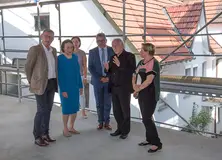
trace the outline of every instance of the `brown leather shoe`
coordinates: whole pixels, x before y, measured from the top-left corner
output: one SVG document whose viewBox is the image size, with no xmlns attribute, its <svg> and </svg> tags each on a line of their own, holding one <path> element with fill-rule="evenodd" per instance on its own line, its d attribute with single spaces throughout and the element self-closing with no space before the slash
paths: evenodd
<svg viewBox="0 0 222 160">
<path fill-rule="evenodd" d="M 98 131 L 99 130 L 103 129 L 103 124 L 99 124 L 97 127 Z"/>
<path fill-rule="evenodd" d="M 41 138 L 39 138 L 35 140 L 35 144 L 41 147 L 44 147 L 49 145 L 49 143 Z"/>
<path fill-rule="evenodd" d="M 43 137 L 42 135 L 42 139 L 48 142 L 55 142 L 56 140 L 52 138 L 48 135 L 44 135 Z"/>
<path fill-rule="evenodd" d="M 103 127 L 107 130 L 112 130 L 112 127 L 108 124 L 107 124 Z"/>
</svg>

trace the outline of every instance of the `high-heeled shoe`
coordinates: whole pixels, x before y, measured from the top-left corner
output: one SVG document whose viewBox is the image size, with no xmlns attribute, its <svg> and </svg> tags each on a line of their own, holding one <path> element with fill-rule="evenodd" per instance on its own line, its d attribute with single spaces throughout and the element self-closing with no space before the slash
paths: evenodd
<svg viewBox="0 0 222 160">
<path fill-rule="evenodd" d="M 160 146 L 156 146 L 158 147 L 154 150 L 150 148 L 148 151 L 148 153 L 152 153 L 157 152 L 157 151 L 162 149 L 162 145 L 158 145 Z"/>
</svg>

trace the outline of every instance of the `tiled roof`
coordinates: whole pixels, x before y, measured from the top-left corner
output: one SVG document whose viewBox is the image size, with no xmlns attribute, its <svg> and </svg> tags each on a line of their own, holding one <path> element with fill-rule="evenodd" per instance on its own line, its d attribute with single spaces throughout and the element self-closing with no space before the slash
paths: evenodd
<svg viewBox="0 0 222 160">
<path fill-rule="evenodd" d="M 222 11 L 222 0 L 204 0 L 205 4 L 206 15 L 207 21 L 208 22 L 219 13 Z M 195 2 L 202 2 L 202 0 L 184 0 L 184 3 Z M 216 19 L 213 23 L 222 23 L 222 16 L 220 16 L 220 17 Z"/>
<path fill-rule="evenodd" d="M 205 0 L 205 6 L 206 14 L 207 22 L 209 21 L 218 14 L 222 11 L 222 0 Z M 220 17 L 216 19 L 213 23 L 222 23 L 222 14 Z"/>
<path fill-rule="evenodd" d="M 167 17 L 163 11 L 163 7 L 172 6 L 167 9 L 174 22 L 178 28 L 181 33 L 190 34 L 194 33 L 200 17 L 201 9 L 201 3 L 197 3 L 186 5 L 182 5 L 181 1 L 177 0 L 173 0 L 169 1 L 165 0 L 148 0 L 147 3 L 147 15 L 146 22 L 147 30 L 146 30 L 148 34 L 176 34 L 173 29 Z M 126 0 L 126 34 L 143 34 L 143 21 L 144 17 L 143 15 L 144 5 L 142 0 Z M 156 46 L 156 54 L 167 54 L 172 52 L 175 48 L 181 44 L 179 37 L 167 36 L 147 36 L 146 40 L 155 44 Z M 122 30 L 123 26 L 123 11 L 122 7 L 123 5 L 122 0 L 97 0 L 114 21 L 117 26 Z M 137 37 L 133 36 L 128 38 L 131 43 L 135 46 L 137 50 L 140 50 L 141 44 L 143 41 L 142 37 Z M 168 62 L 179 61 L 193 58 L 190 56 L 171 56 L 165 61 Z M 188 50 L 183 46 L 174 54 L 189 54 Z M 161 55 L 157 58 L 160 59 L 166 57 Z M 187 37 L 182 37 L 185 39 Z"/>
<path fill-rule="evenodd" d="M 214 36 L 209 36 L 210 46 L 210 52 L 216 54 L 222 54 L 222 46 L 217 42 L 215 38 L 212 37 Z"/>
<path fill-rule="evenodd" d="M 222 0 L 205 0 L 205 9 L 207 22 L 208 22 L 218 14 L 222 11 Z M 220 46 L 218 42 L 211 36 L 207 36 L 209 37 L 210 47 L 210 52 L 214 54 L 222 54 L 222 46 Z M 222 27 L 222 15 L 220 16 L 210 24 L 209 23 L 209 27 L 213 26 Z M 198 2 L 203 1 L 201 0 L 186 0 L 193 2 L 193 1 Z M 190 2 L 185 2 L 188 3 Z"/>
<path fill-rule="evenodd" d="M 200 19 L 202 7 L 202 3 L 198 2 L 195 2 L 197 3 L 184 4 L 177 6 L 167 7 L 167 11 L 171 19 L 176 27 L 180 33 L 181 34 L 193 34 L 195 33 L 197 29 L 198 23 Z M 187 42 L 186 45 L 187 47 L 191 48 L 192 46 L 193 38 L 192 40 Z M 174 38 L 180 43 L 177 46 L 182 43 L 181 42 L 180 37 L 179 38 L 178 36 Z M 184 53 L 182 54 L 190 54 L 184 46 Z M 186 40 L 190 37 L 182 36 L 183 40 Z M 192 58 L 188 56 L 187 58 Z M 173 25 L 172 27 L 174 27 Z"/>
</svg>

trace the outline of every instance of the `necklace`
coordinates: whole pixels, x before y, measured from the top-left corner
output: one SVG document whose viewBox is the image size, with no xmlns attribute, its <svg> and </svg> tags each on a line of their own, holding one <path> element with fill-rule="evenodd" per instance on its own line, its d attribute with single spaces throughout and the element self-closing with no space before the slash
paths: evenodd
<svg viewBox="0 0 222 160">
<path fill-rule="evenodd" d="M 151 59 L 146 62 L 145 61 L 144 59 L 142 63 L 144 64 L 142 65 L 144 65 L 148 63 L 155 58 L 153 56 Z"/>
</svg>

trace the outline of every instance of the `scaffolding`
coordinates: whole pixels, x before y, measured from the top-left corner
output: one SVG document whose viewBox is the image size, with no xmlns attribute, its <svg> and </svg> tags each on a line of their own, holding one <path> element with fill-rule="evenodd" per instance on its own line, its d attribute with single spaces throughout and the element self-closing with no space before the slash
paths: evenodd
<svg viewBox="0 0 222 160">
<path fill-rule="evenodd" d="M 36 3 L 32 2 L 24 3 L 12 3 L 0 5 L 0 11 L 2 26 L 2 36 L 0 36 L 3 44 L 3 48 L 0 52 L 2 52 L 3 65 L 0 66 L 0 71 L 4 72 L 5 78 L 5 82 L 0 84 L 6 84 L 6 94 L 7 92 L 7 85 L 16 85 L 18 88 L 18 92 L 19 102 L 21 102 L 21 99 L 27 97 L 22 95 L 22 88 L 29 86 L 25 85 L 22 85 L 21 81 L 25 78 L 20 75 L 24 72 L 24 69 L 18 65 L 19 63 L 17 59 L 17 67 L 12 70 L 10 66 L 6 66 L 6 52 L 28 52 L 28 50 L 23 50 L 7 49 L 5 40 L 12 38 L 39 38 L 39 42 L 41 42 L 40 36 L 41 32 L 40 15 L 40 7 L 45 5 L 54 4 L 56 9 L 58 12 L 58 17 L 59 25 L 58 23 L 59 31 L 59 35 L 55 35 L 55 38 L 58 38 L 60 46 L 62 42 L 61 38 L 69 38 L 73 35 L 67 36 L 62 35 L 61 18 L 61 8 L 60 4 L 65 3 L 81 1 L 88 1 L 86 0 L 44 0 Z M 208 96 L 213 97 L 222 98 L 221 90 L 222 88 L 222 79 L 211 78 L 195 77 L 171 76 L 165 76 L 161 75 L 161 90 L 167 92 L 196 95 L 199 96 Z M 128 39 L 126 38 L 133 36 L 137 36 L 141 37 L 146 43 L 146 36 L 175 36 L 180 38 L 182 42 L 179 46 L 174 49 L 171 53 L 165 54 L 157 54 L 159 55 L 166 56 L 159 62 L 163 65 L 166 65 L 165 61 L 171 56 L 187 56 L 198 57 L 202 56 L 213 57 L 221 57 L 222 55 L 214 55 L 194 54 L 186 45 L 193 37 L 200 36 L 217 35 L 222 33 L 211 33 L 201 34 L 199 33 L 219 17 L 222 15 L 222 11 L 214 17 L 202 27 L 193 34 L 182 34 L 177 31 L 176 34 L 147 34 L 147 0 L 143 0 L 144 7 L 143 34 L 126 34 L 126 0 L 122 0 L 123 17 L 123 28 L 121 34 L 115 35 L 105 35 L 108 37 L 122 37 L 125 44 Z M 38 35 L 16 36 L 11 35 L 7 36 L 5 35 L 4 22 L 4 9 L 14 8 L 29 7 L 32 6 L 36 6 L 37 17 L 38 21 Z M 16 72 L 19 78 L 17 84 L 11 84 L 7 82 L 6 72 Z M 167 105 L 174 113 L 184 120 L 186 124 L 190 126 L 193 130 L 198 132 L 198 133 L 202 132 L 197 130 L 188 122 L 175 110 L 169 105 Z M 176 51 L 180 49 L 184 44 L 191 54 L 188 55 L 184 54 L 175 54 Z M 93 38 L 97 35 L 85 35 L 83 36 L 79 35 L 80 38 Z M 168 124 L 161 122 L 156 122 L 158 123 L 176 127 L 183 128 L 183 127 Z M 208 132 L 204 132 L 205 133 L 215 135 L 217 136 L 221 134 Z M 181 37 L 186 36 L 190 37 L 185 40 Z M 197 83 L 195 82 L 195 78 L 201 80 Z M 165 10 L 166 14 L 170 20 L 171 19 L 169 15 Z M 172 25 L 176 25 L 172 22 L 171 20 Z"/>
</svg>

